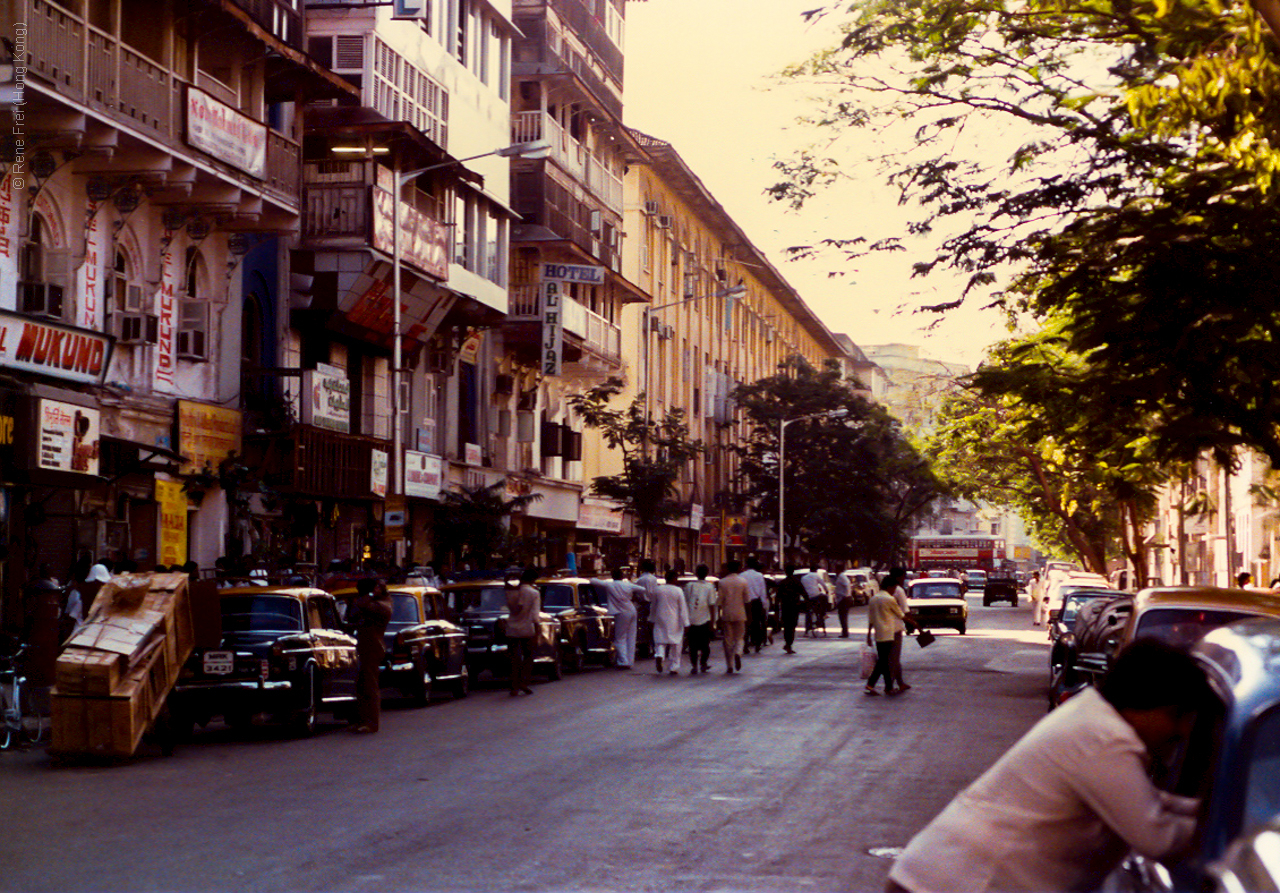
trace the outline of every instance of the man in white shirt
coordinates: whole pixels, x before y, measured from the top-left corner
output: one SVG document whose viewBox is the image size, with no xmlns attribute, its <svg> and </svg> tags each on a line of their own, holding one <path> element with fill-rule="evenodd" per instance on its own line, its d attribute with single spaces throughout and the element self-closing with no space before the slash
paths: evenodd
<svg viewBox="0 0 1280 893">
<path fill-rule="evenodd" d="M 613 568 L 611 580 L 592 578 L 590 582 L 595 590 L 604 594 L 607 608 L 614 618 L 615 665 L 621 670 L 630 670 L 634 661 L 637 631 L 637 610 L 634 601 L 644 597 L 644 589 L 637 584 L 623 579 L 621 568 Z"/>
<path fill-rule="evenodd" d="M 709 670 L 710 646 L 715 618 L 716 592 L 715 585 L 706 579 L 709 571 L 705 564 L 699 564 L 695 572 L 697 579 L 686 584 L 685 591 L 689 617 L 686 635 L 691 666 L 691 675 L 696 675 L 700 669 L 705 675 Z"/>
<path fill-rule="evenodd" d="M 1008 891 L 1097 890 L 1130 849 L 1156 860 L 1177 855 L 1190 845 L 1195 833 L 1198 801 L 1156 789 L 1147 773 L 1149 761 L 1167 756 L 1190 732 L 1198 708 L 1207 702 L 1208 687 L 1202 670 L 1186 652 L 1147 638 L 1136 642 L 1123 651 L 1098 689 L 1086 689 L 1044 718 L 974 783 L 957 795 L 941 814 L 912 839 L 890 870 L 887 890 L 920 893 Z"/>
<path fill-rule="evenodd" d="M 896 583 L 891 571 L 881 582 L 881 589 L 869 600 L 867 642 L 870 646 L 873 642 L 877 652 L 875 668 L 865 687 L 865 694 L 878 695 L 875 685 L 884 676 L 886 694 L 895 694 L 891 658 L 895 635 L 903 618 L 903 612 L 892 592 L 892 588 Z"/>
<path fill-rule="evenodd" d="M 638 618 L 638 627 L 637 638 L 640 644 L 652 646 L 652 624 L 650 618 L 651 604 L 657 588 L 661 583 L 656 574 L 656 563 L 651 559 L 642 559 L 639 563 L 640 574 L 635 581 L 643 590 L 643 595 L 637 600 Z"/>
<path fill-rule="evenodd" d="M 749 613 L 746 646 L 748 651 L 752 648 L 759 654 L 765 642 L 767 633 L 766 625 L 768 596 L 766 580 L 761 572 L 758 559 L 753 556 L 747 559 L 747 568 L 740 575 L 747 583 L 750 599 L 748 606 Z"/>
<path fill-rule="evenodd" d="M 810 570 L 801 577 L 801 583 L 806 593 L 807 598 L 806 615 L 806 635 L 816 635 L 816 624 L 823 623 L 823 632 L 825 636 L 825 616 L 829 608 L 827 591 L 821 576 L 816 570 Z"/>
<path fill-rule="evenodd" d="M 851 575 L 840 569 L 837 573 L 835 580 L 835 589 L 836 607 L 841 630 L 841 638 L 848 638 L 848 620 L 849 612 L 853 604 L 852 583 Z"/>
<path fill-rule="evenodd" d="M 678 571 L 670 570 L 665 574 L 666 582 L 657 587 L 651 604 L 653 623 L 656 673 L 661 674 L 665 667 L 669 675 L 679 675 L 682 649 L 686 628 L 689 624 L 689 614 L 684 592 L 676 585 L 679 575 Z"/>
</svg>

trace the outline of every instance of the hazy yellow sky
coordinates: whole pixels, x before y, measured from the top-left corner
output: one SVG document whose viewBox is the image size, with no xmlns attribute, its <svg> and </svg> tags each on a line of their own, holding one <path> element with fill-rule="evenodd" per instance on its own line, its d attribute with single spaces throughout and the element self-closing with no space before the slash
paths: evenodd
<svg viewBox="0 0 1280 893">
<path fill-rule="evenodd" d="M 840 279 L 827 276 L 833 264 L 804 264 L 787 261 L 783 249 L 825 237 L 898 235 L 904 216 L 874 170 L 858 174 L 848 188 L 815 201 L 799 214 L 765 196 L 762 191 L 778 179 L 771 162 L 812 141 L 794 122 L 810 106 L 806 99 L 812 89 L 794 85 L 770 90 L 773 73 L 834 41 L 832 24 L 805 25 L 800 13 L 820 5 L 824 0 L 645 0 L 627 3 L 625 118 L 628 125 L 673 144 L 684 160 L 832 331 L 848 333 L 858 344 L 900 342 L 920 344 L 936 358 L 976 365 L 986 345 L 1005 334 L 995 313 L 964 309 L 926 330 L 937 318 L 909 312 L 918 305 L 952 299 L 958 286 L 944 278 L 910 279 L 910 265 L 922 255 L 899 251 Z"/>
</svg>

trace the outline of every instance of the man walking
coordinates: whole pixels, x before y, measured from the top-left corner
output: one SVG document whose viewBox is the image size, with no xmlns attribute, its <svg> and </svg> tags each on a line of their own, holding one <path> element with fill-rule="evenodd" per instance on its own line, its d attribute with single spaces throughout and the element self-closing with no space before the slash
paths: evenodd
<svg viewBox="0 0 1280 893">
<path fill-rule="evenodd" d="M 363 578 L 357 581 L 357 592 L 349 619 L 355 630 L 358 665 L 357 702 L 358 724 L 351 729 L 355 733 L 376 733 L 380 726 L 380 705 L 381 701 L 380 672 L 385 653 L 385 635 L 392 613 L 392 604 L 384 581 L 371 578 Z"/>
<path fill-rule="evenodd" d="M 673 569 L 665 573 L 666 582 L 656 588 L 651 606 L 653 622 L 656 673 L 660 675 L 666 666 L 669 675 L 678 675 L 685 630 L 689 623 L 688 607 L 684 594 L 676 584 L 680 573 Z"/>
<path fill-rule="evenodd" d="M 881 580 L 880 589 L 871 599 L 868 606 L 868 620 L 867 643 L 876 647 L 877 658 L 874 670 L 866 685 L 865 691 L 866 695 L 877 695 L 876 683 L 883 675 L 886 694 L 896 694 L 891 661 L 895 634 L 904 617 L 902 610 L 892 592 L 892 588 L 896 583 L 893 570 Z"/>
<path fill-rule="evenodd" d="M 783 632 L 785 653 L 794 654 L 794 642 L 799 616 L 807 597 L 800 578 L 795 575 L 795 566 L 786 565 L 784 578 L 778 585 L 776 596 L 778 600 L 780 617 Z"/>
<path fill-rule="evenodd" d="M 644 596 L 643 587 L 623 579 L 621 567 L 616 567 L 611 570 L 611 580 L 590 579 L 593 588 L 604 593 L 607 608 L 614 618 L 614 637 L 616 666 L 623 670 L 631 670 L 635 656 L 638 616 L 635 600 Z"/>
<path fill-rule="evenodd" d="M 656 575 L 656 562 L 651 559 L 641 559 L 639 563 L 640 574 L 636 579 L 636 584 L 642 587 L 643 593 L 637 601 L 638 614 L 637 625 L 637 638 L 643 644 L 653 647 L 652 634 L 652 600 L 661 582 Z"/>
<path fill-rule="evenodd" d="M 709 571 L 705 564 L 699 564 L 695 571 L 697 579 L 685 585 L 685 595 L 688 611 L 687 641 L 691 665 L 691 675 L 696 675 L 700 669 L 705 674 L 709 669 L 710 646 L 715 615 L 716 593 L 715 585 L 706 580 Z"/>
<path fill-rule="evenodd" d="M 508 591 L 506 597 L 508 612 L 506 627 L 507 644 L 510 661 L 510 696 L 515 697 L 522 693 L 530 695 L 534 692 L 529 686 L 532 672 L 534 638 L 537 633 L 537 623 L 540 612 L 540 594 L 533 584 L 538 575 L 537 568 L 526 567 L 520 575 L 518 587 Z"/>
<path fill-rule="evenodd" d="M 891 592 L 900 609 L 901 617 L 896 624 L 890 661 L 892 680 L 897 684 L 899 693 L 912 688 L 904 681 L 902 669 L 902 651 L 903 641 L 908 629 L 917 629 L 918 625 L 913 617 L 904 586 L 906 572 L 904 568 L 896 567 L 890 570 L 888 578 L 892 578 Z"/>
<path fill-rule="evenodd" d="M 759 654 L 765 642 L 767 634 L 766 624 L 768 596 L 766 580 L 761 572 L 758 559 L 754 556 L 747 558 L 747 569 L 741 573 L 742 579 L 746 581 L 750 595 L 748 610 L 747 646 Z"/>
<path fill-rule="evenodd" d="M 841 630 L 840 638 L 848 638 L 848 622 L 849 612 L 853 604 L 852 583 L 852 577 L 841 569 L 837 571 L 835 583 L 836 607 Z"/>
<path fill-rule="evenodd" d="M 741 662 L 748 612 L 750 593 L 746 582 L 739 573 L 742 565 L 734 559 L 726 564 L 726 575 L 719 580 L 717 600 L 722 631 L 727 675 L 741 670 Z"/>
<path fill-rule="evenodd" d="M 1032 573 L 1028 585 L 1028 592 L 1032 602 L 1033 611 L 1032 624 L 1034 628 L 1040 626 L 1041 606 L 1045 596 L 1043 582 L 1042 584 L 1040 573 L 1037 571 Z"/>
</svg>

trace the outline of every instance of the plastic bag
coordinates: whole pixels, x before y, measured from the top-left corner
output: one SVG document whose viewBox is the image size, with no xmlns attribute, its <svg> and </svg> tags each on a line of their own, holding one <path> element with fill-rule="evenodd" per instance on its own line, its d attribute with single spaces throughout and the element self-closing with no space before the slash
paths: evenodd
<svg viewBox="0 0 1280 893">
<path fill-rule="evenodd" d="M 868 679 L 872 675 L 877 659 L 877 653 L 874 647 L 864 642 L 861 647 L 860 658 L 860 674 L 862 679 Z"/>
</svg>

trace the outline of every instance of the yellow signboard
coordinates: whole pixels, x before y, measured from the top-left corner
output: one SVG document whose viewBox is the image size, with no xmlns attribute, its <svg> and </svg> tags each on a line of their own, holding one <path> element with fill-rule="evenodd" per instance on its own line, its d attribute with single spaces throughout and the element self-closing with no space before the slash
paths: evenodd
<svg viewBox="0 0 1280 893">
<path fill-rule="evenodd" d="M 185 400 L 178 400 L 178 441 L 179 453 L 190 463 L 183 466 L 183 472 L 189 474 L 199 473 L 207 464 L 216 473 L 220 464 L 231 452 L 241 450 L 242 414 L 237 410 Z"/>
<path fill-rule="evenodd" d="M 187 509 L 188 501 L 180 482 L 155 480 L 155 497 L 159 506 L 159 536 L 158 563 L 169 566 L 186 564 L 187 559 L 187 529 L 188 517 Z"/>
</svg>

